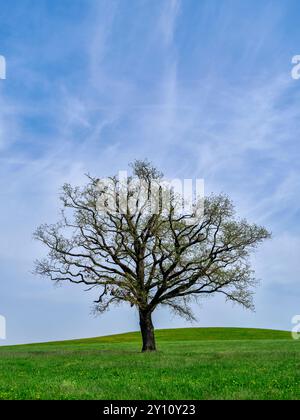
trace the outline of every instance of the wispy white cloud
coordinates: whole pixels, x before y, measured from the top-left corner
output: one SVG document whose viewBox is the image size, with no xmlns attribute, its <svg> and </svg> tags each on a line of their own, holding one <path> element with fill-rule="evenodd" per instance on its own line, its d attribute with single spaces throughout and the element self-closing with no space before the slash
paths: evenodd
<svg viewBox="0 0 300 420">
<path fill-rule="evenodd" d="M 166 47 L 170 47 L 174 40 L 174 36 L 176 29 L 176 21 L 180 12 L 181 4 L 181 0 L 171 0 L 164 3 L 164 7 L 159 20 L 159 29 L 162 35 L 162 40 Z"/>
</svg>

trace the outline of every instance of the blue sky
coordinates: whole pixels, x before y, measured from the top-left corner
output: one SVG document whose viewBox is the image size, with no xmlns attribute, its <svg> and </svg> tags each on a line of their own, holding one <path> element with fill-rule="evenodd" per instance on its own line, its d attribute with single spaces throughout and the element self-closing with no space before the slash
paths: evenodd
<svg viewBox="0 0 300 420">
<path fill-rule="evenodd" d="M 44 250 L 32 240 L 32 232 L 40 223 L 57 221 L 59 212 L 58 191 L 63 182 L 82 184 L 86 172 L 104 177 L 126 168 L 133 159 L 147 157 L 163 170 L 168 177 L 204 178 L 207 192 L 225 192 L 232 197 L 240 215 L 265 225 L 273 232 L 273 239 L 264 245 L 253 258 L 253 264 L 261 283 L 256 292 L 256 312 L 252 313 L 226 303 L 220 298 L 209 299 L 194 309 L 199 321 L 193 326 L 242 326 L 291 329 L 291 317 L 300 312 L 300 204 L 299 200 L 300 186 L 300 81 L 291 79 L 292 57 L 300 52 L 299 2 L 288 0 L 118 0 L 16 0 L 12 2 L 0 0 L 0 52 L 7 60 L 7 80 L 0 80 L 0 273 L 0 313 L 7 318 L 7 339 L 3 344 L 100 335 L 137 329 L 137 316 L 131 308 L 121 307 L 96 318 L 91 315 L 92 294 L 70 286 L 58 287 L 31 274 L 34 260 L 43 255 Z M 186 322 L 162 310 L 154 317 L 156 327 L 187 326 Z"/>
</svg>

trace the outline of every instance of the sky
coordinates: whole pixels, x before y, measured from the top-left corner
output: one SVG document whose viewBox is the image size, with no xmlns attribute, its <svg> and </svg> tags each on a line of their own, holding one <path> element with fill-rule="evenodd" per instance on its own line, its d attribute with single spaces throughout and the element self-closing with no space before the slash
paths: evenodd
<svg viewBox="0 0 300 420">
<path fill-rule="evenodd" d="M 238 215 L 266 226 L 273 234 L 273 238 L 260 247 L 251 260 L 260 282 L 255 295 L 256 312 L 251 312 L 225 302 L 223 298 L 214 297 L 193 308 L 198 321 L 191 324 L 165 310 L 159 310 L 154 317 L 155 328 L 220 326 L 292 329 L 291 318 L 300 312 L 300 144 L 300 81 L 291 77 L 292 57 L 300 53 L 299 0 L 67 0 L 0 0 L 0 53 L 6 60 L 6 80 L 0 80 L 0 313 L 6 317 L 8 339 L 0 341 L 0 345 L 106 335 L 138 329 L 138 316 L 129 306 L 114 308 L 97 318 L 91 313 L 93 292 L 83 292 L 81 287 L 66 285 L 57 288 L 48 280 L 33 275 L 34 261 L 45 255 L 45 250 L 31 238 L 35 228 L 44 222 L 55 223 L 59 218 L 59 189 L 66 182 L 82 186 L 86 172 L 102 178 L 126 169 L 132 160 L 147 158 L 162 170 L 168 178 L 204 178 L 207 193 L 227 193 L 235 203 Z"/>
</svg>

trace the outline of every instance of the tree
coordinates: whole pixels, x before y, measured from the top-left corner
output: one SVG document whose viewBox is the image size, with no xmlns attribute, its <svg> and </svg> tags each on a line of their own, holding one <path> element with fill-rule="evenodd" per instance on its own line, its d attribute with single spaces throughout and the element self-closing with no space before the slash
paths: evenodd
<svg viewBox="0 0 300 420">
<path fill-rule="evenodd" d="M 116 176 L 103 180 L 88 176 L 88 184 L 82 188 L 64 185 L 61 197 L 63 205 L 61 221 L 54 225 L 41 225 L 35 233 L 35 238 L 47 246 L 49 253 L 47 258 L 36 262 L 36 272 L 56 282 L 68 282 L 87 285 L 89 290 L 96 288 L 99 297 L 95 303 L 95 309 L 101 313 L 114 303 L 126 302 L 138 310 L 144 351 L 154 351 L 156 348 L 152 314 L 159 305 L 166 305 L 180 315 L 192 320 L 191 303 L 199 297 L 222 293 L 227 299 L 253 310 L 253 290 L 256 280 L 249 263 L 250 252 L 271 234 L 264 228 L 237 218 L 231 200 L 225 195 L 214 195 L 197 201 L 188 213 L 182 206 L 182 198 L 163 182 L 163 175 L 147 161 L 136 161 L 132 166 L 132 174 L 125 182 Z"/>
</svg>

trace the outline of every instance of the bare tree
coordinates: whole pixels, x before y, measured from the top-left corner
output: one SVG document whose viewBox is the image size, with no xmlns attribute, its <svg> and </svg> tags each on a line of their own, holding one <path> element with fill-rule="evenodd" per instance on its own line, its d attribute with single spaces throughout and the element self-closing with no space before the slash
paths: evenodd
<svg viewBox="0 0 300 420">
<path fill-rule="evenodd" d="M 126 190 L 118 177 L 112 177 L 105 181 L 88 176 L 88 184 L 81 188 L 64 185 L 61 198 L 63 204 L 62 219 L 57 225 L 41 225 L 35 233 L 35 237 L 49 248 L 48 258 L 36 262 L 36 272 L 56 282 L 68 282 L 87 285 L 89 290 L 97 288 L 99 297 L 95 303 L 96 311 L 103 312 L 113 303 L 127 302 L 138 309 L 144 351 L 156 351 L 152 314 L 159 305 L 167 305 L 178 314 L 190 319 L 194 318 L 190 304 L 199 297 L 220 293 L 228 299 L 249 309 L 253 309 L 252 294 L 256 280 L 249 264 L 249 256 L 259 243 L 271 236 L 265 228 L 236 218 L 233 206 L 228 197 L 222 195 L 205 198 L 203 215 L 196 217 L 198 202 L 189 214 L 178 210 L 178 200 L 173 191 L 161 187 L 162 174 L 147 161 L 136 161 L 132 166 L 132 175 L 126 180 Z M 169 193 L 169 206 L 162 205 L 164 193 Z M 153 212 L 153 196 L 158 197 L 158 204 Z"/>
</svg>

